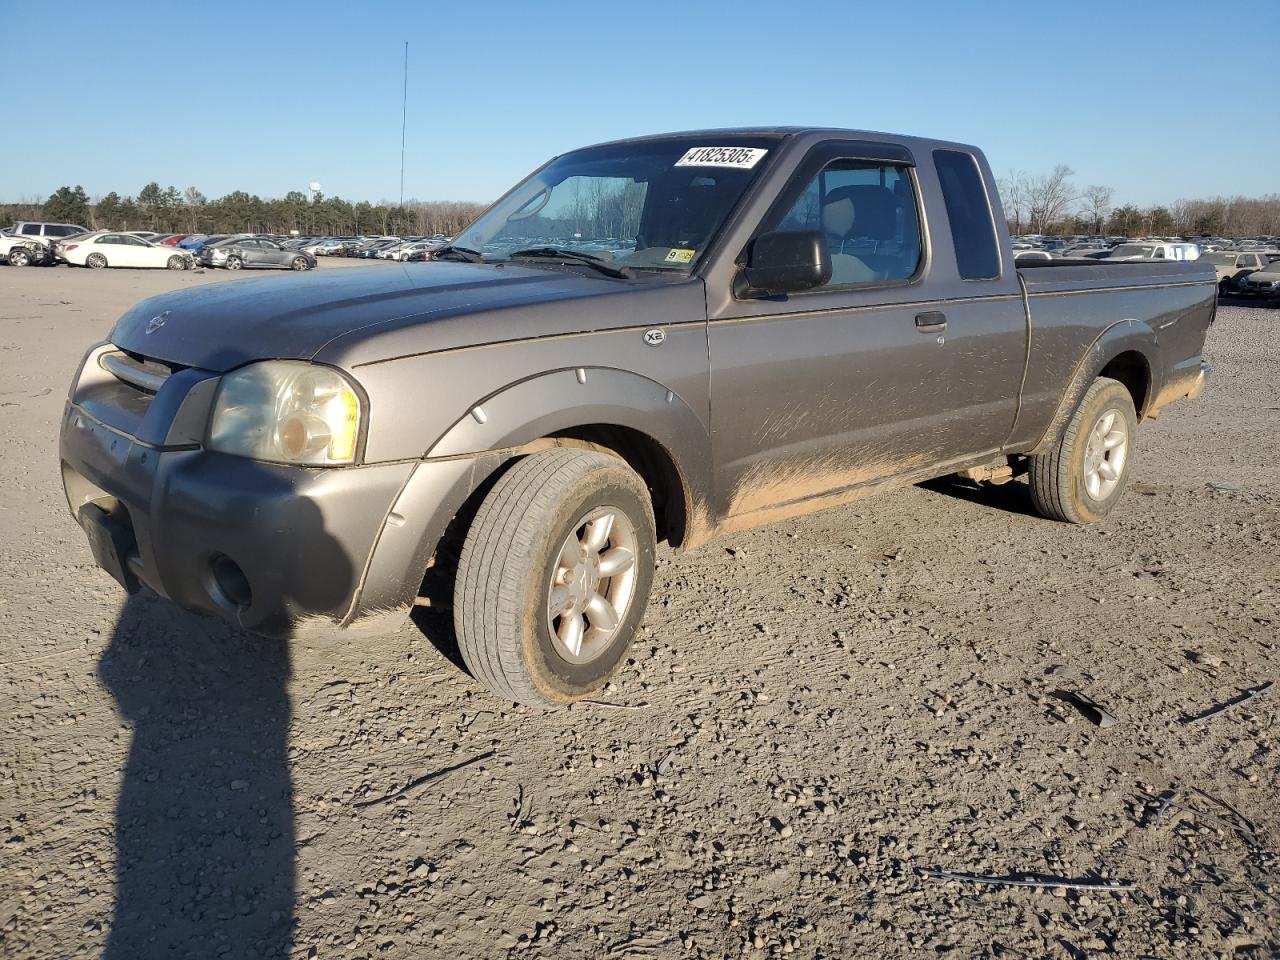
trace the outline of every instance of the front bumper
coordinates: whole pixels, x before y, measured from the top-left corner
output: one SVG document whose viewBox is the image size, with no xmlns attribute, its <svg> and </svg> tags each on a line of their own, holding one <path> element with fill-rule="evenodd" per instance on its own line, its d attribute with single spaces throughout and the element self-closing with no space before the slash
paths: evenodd
<svg viewBox="0 0 1280 960">
<path fill-rule="evenodd" d="M 339 626 L 406 615 L 423 573 L 383 562 L 377 575 L 394 583 L 370 583 L 373 553 L 385 530 L 405 521 L 391 512 L 416 465 L 408 463 L 325 469 L 272 465 L 192 447 L 170 448 L 148 444 L 94 417 L 82 405 L 68 401 L 61 426 L 60 455 L 64 486 L 72 515 L 87 531 L 96 561 L 130 591 L 142 584 L 188 609 L 210 613 L 250 630 L 277 636 L 300 636 Z M 366 592 L 377 601 L 377 615 L 360 601 Z"/>
<path fill-rule="evenodd" d="M 1239 286 L 1236 291 L 1238 295 L 1246 297 L 1271 298 L 1280 298 L 1280 286 L 1270 285 L 1265 287 L 1260 285 L 1250 285 L 1246 283 Z"/>
</svg>

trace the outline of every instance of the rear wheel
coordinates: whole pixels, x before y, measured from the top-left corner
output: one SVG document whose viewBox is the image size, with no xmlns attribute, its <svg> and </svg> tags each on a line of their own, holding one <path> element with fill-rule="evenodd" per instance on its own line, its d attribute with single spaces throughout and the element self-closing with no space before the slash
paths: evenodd
<svg viewBox="0 0 1280 960">
<path fill-rule="evenodd" d="M 100 269 L 108 267 L 107 259 L 103 254 L 95 252 L 88 255 L 86 259 L 86 266 L 95 269 Z"/>
<path fill-rule="evenodd" d="M 234 256 L 228 256 L 226 263 L 226 268 L 229 270 L 240 270 L 243 266 L 243 262 L 240 257 Z"/>
<path fill-rule="evenodd" d="M 32 262 L 32 255 L 27 249 L 20 247 L 14 247 L 8 255 L 8 261 L 11 266 L 24 267 L 29 266 Z"/>
<path fill-rule="evenodd" d="M 1089 387 L 1059 441 L 1048 452 L 1030 457 L 1030 486 L 1034 506 L 1044 516 L 1073 523 L 1084 524 L 1097 522 L 1109 514 L 1127 487 L 1131 473 L 1137 429 L 1137 419 L 1131 395 L 1124 385 L 1113 379 L 1100 377 Z"/>
<path fill-rule="evenodd" d="M 179 271 L 184 270 L 186 265 L 183 257 L 177 255 L 173 255 L 168 258 L 166 264 L 168 270 Z"/>
<path fill-rule="evenodd" d="M 292 269 L 295 271 L 303 271 L 309 269 L 309 265 L 306 259 L 302 257 L 297 257 L 292 262 Z"/>
<path fill-rule="evenodd" d="M 482 685 L 502 697 L 536 706 L 579 700 L 599 690 L 623 661 L 644 611 L 652 581 L 656 535 L 651 503 L 644 481 L 621 460 L 593 451 L 559 448 L 526 457 L 505 473 L 486 497 L 470 527 L 460 558 L 454 598 L 454 617 L 460 652 L 469 670 Z"/>
</svg>

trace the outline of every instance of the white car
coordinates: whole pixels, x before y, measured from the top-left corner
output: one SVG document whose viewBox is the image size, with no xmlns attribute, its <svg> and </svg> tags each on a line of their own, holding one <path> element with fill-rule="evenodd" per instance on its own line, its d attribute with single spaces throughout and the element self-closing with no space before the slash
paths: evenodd
<svg viewBox="0 0 1280 960">
<path fill-rule="evenodd" d="M 72 238 L 60 245 L 58 254 L 70 264 L 94 268 L 117 267 L 157 268 L 180 270 L 191 268 L 192 262 L 190 254 L 172 247 L 157 245 L 130 233 L 99 231 Z"/>
</svg>

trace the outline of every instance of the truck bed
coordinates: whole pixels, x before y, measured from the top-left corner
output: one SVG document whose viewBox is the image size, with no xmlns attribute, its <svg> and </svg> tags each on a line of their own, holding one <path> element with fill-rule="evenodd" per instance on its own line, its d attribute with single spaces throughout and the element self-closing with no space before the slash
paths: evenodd
<svg viewBox="0 0 1280 960">
<path fill-rule="evenodd" d="M 1028 327 L 1026 386 L 1013 438 L 1015 444 L 1035 444 L 1052 420 L 1090 345 L 1106 339 L 1118 350 L 1132 342 L 1135 354 L 1149 359 L 1134 360 L 1149 368 L 1140 379 L 1147 385 L 1145 394 L 1135 405 L 1140 418 L 1154 415 L 1163 404 L 1178 397 L 1182 384 L 1189 384 L 1200 368 L 1202 345 L 1216 305 L 1217 279 L 1213 265 L 1196 261 L 1128 261 L 1058 260 L 1018 264 L 1017 273 L 1023 293 Z"/>
<path fill-rule="evenodd" d="M 1099 287 L 1159 286 L 1177 283 L 1216 283 L 1216 271 L 1209 262 L 1143 260 L 1110 262 L 1085 258 L 1084 259 L 1032 260 L 1017 264 L 1016 269 L 1028 294 L 1081 290 Z"/>
</svg>

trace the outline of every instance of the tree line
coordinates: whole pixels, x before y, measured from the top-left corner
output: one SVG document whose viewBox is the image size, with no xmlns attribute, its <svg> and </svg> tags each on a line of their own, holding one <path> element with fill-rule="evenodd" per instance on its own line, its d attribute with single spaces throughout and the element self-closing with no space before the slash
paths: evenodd
<svg viewBox="0 0 1280 960">
<path fill-rule="evenodd" d="M 996 181 L 1012 234 L 1148 236 L 1196 236 L 1251 237 L 1280 235 L 1280 194 L 1274 193 L 1258 197 L 1233 196 L 1178 200 L 1173 203 L 1139 207 L 1131 203 L 1113 206 L 1114 190 L 1101 184 L 1076 188 L 1071 179 L 1075 172 L 1065 165 L 1057 165 L 1049 173 L 1037 176 L 1014 171 Z"/>
<path fill-rule="evenodd" d="M 484 210 L 484 204 L 458 201 L 408 201 L 402 206 L 385 202 L 351 201 L 318 193 L 310 197 L 300 191 L 291 191 L 282 198 L 264 198 L 238 190 L 211 201 L 194 186 L 183 191 L 151 181 L 134 196 L 111 192 L 92 201 L 80 185 L 60 187 L 43 202 L 0 204 L 0 223 L 8 224 L 18 220 L 40 220 L 78 224 L 94 229 L 149 230 L 167 233 L 254 233 L 287 234 L 295 230 L 306 236 L 399 235 L 455 235 Z"/>
<path fill-rule="evenodd" d="M 238 190 L 212 201 L 193 186 L 182 191 L 150 182 L 134 196 L 111 192 L 93 202 L 80 185 L 59 187 L 47 200 L 0 204 L 0 225 L 20 220 L 43 220 L 81 224 L 93 229 L 148 230 L 172 233 L 298 233 L 311 236 L 390 235 L 456 235 L 484 209 L 484 204 L 459 201 L 407 201 L 404 205 L 351 200 L 293 191 L 280 198 L 264 198 Z M 1186 199 L 1141 208 L 1131 203 L 1113 206 L 1114 190 L 1104 185 L 1075 186 L 1069 166 L 1061 165 L 1040 176 L 1015 171 L 998 179 L 997 184 L 1011 232 L 1057 235 L 1096 234 L 1127 236 L 1157 235 L 1250 237 L 1280 235 L 1280 194 Z M 638 216 L 638 199 L 632 194 L 604 197 L 575 197 L 567 217 L 577 220 L 601 218 L 607 234 Z"/>
</svg>

